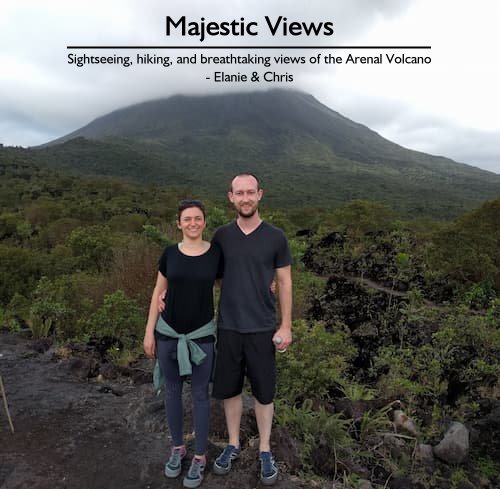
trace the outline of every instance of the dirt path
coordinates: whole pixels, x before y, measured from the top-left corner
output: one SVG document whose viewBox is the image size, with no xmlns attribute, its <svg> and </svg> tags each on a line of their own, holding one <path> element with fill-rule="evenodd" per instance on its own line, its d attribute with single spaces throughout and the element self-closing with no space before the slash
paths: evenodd
<svg viewBox="0 0 500 489">
<path fill-rule="evenodd" d="M 33 341 L 6 334 L 0 334 L 0 372 L 3 378 L 16 434 L 11 435 L 3 404 L 0 408 L 0 488 L 5 489 L 64 489 L 83 489 L 182 488 L 182 478 L 175 480 L 166 479 L 162 473 L 169 442 L 164 419 L 162 398 L 156 396 L 151 385 L 145 379 L 120 376 L 112 381 L 99 382 L 85 377 L 90 362 L 83 354 L 81 358 L 63 358 L 52 348 L 43 353 L 35 352 Z M 246 439 L 242 456 L 229 476 L 217 477 L 209 470 L 202 487 L 207 489 L 224 488 L 261 488 L 257 475 L 256 452 L 251 436 Z M 312 487 L 287 474 L 284 466 L 276 487 L 282 489 L 305 489 Z M 212 461 L 223 444 L 223 439 L 214 437 L 209 449 L 209 457 Z M 223 417 L 220 406 L 214 403 L 212 417 L 220 432 Z M 187 407 L 187 419 L 191 415 Z"/>
</svg>

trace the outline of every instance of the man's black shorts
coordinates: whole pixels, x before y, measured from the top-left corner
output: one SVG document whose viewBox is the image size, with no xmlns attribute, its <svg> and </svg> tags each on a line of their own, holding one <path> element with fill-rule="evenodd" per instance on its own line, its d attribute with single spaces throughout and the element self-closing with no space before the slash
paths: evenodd
<svg viewBox="0 0 500 489">
<path fill-rule="evenodd" d="M 272 403 L 275 395 L 276 375 L 275 349 L 272 339 L 275 331 L 254 333 L 241 333 L 229 330 L 218 330 L 216 362 L 213 389 L 213 397 L 220 399 L 227 399 L 241 394 L 243 386 L 245 373 L 249 379 L 253 396 L 262 404 Z"/>
</svg>

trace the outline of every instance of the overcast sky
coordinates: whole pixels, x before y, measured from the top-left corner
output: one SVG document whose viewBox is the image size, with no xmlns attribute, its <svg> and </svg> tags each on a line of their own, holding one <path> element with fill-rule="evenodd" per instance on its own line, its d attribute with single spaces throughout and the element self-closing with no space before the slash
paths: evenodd
<svg viewBox="0 0 500 489">
<path fill-rule="evenodd" d="M 500 174 L 500 65 L 498 51 L 500 44 L 500 2 L 493 0 L 316 0 L 300 1 L 226 0 L 169 2 L 164 0 L 43 0 L 2 0 L 0 10 L 0 142 L 6 145 L 32 146 L 60 137 L 113 110 L 138 102 L 178 94 L 201 94 L 274 88 L 279 86 L 311 93 L 321 102 L 347 117 L 370 127 L 385 137 L 406 147 L 445 156 Z M 68 64 L 68 53 L 95 55 L 136 55 L 142 51 L 68 51 L 67 45 L 270 45 L 324 46 L 411 45 L 432 45 L 431 51 L 283 50 L 270 51 L 234 50 L 232 54 L 287 55 L 310 56 L 329 53 L 346 58 L 348 54 L 370 56 L 395 53 L 410 56 L 432 56 L 429 65 L 324 65 L 284 66 L 274 71 L 293 74 L 294 83 L 254 83 L 226 84 L 213 82 L 213 71 L 249 73 L 268 71 L 261 66 L 154 66 L 136 65 L 129 67 L 96 65 L 79 68 Z M 179 18 L 184 15 L 190 21 L 229 21 L 241 19 L 258 22 L 258 36 L 212 37 L 201 43 L 197 37 L 183 37 L 177 32 L 167 38 L 165 32 L 165 17 Z M 290 22 L 333 22 L 335 35 L 312 38 L 270 35 L 264 19 L 266 15 L 273 19 L 283 16 Z M 222 57 L 232 51 L 154 51 L 149 54 L 175 57 L 202 54 Z"/>
</svg>

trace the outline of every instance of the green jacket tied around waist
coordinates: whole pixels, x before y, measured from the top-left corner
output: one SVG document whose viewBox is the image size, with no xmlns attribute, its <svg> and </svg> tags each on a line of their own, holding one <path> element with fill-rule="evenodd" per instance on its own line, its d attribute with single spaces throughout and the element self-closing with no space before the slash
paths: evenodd
<svg viewBox="0 0 500 489">
<path fill-rule="evenodd" d="M 200 365 L 206 357 L 205 353 L 193 340 L 212 335 L 215 339 L 216 333 L 216 324 L 213 320 L 201 327 L 187 334 L 179 334 L 170 326 L 160 316 L 155 327 L 156 331 L 166 336 L 177 339 L 177 359 L 179 367 L 179 375 L 183 376 L 192 374 L 192 367 L 191 362 L 196 365 Z M 156 389 L 160 389 L 164 382 L 163 374 L 158 359 L 154 369 L 153 378 L 153 382 Z"/>
</svg>

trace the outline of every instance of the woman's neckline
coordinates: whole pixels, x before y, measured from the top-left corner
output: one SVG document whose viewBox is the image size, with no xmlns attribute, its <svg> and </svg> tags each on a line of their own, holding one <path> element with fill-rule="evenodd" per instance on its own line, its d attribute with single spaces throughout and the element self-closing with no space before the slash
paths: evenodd
<svg viewBox="0 0 500 489">
<path fill-rule="evenodd" d="M 178 251 L 183 255 L 189 257 L 197 257 L 205 255 L 210 249 L 211 247 L 211 243 L 206 241 L 203 241 L 203 247 L 201 248 L 199 253 L 191 254 L 186 252 L 186 247 L 185 247 L 183 242 L 178 242 L 177 247 Z"/>
</svg>

